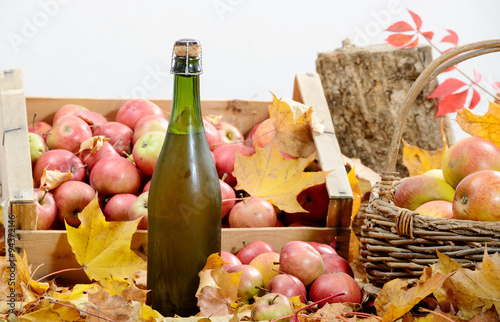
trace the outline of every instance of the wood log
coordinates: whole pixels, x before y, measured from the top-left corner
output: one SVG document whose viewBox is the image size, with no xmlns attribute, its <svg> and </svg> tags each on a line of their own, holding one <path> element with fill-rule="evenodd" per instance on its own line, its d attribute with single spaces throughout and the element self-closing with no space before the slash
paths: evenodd
<svg viewBox="0 0 500 322">
<path fill-rule="evenodd" d="M 397 49 L 387 44 L 358 47 L 353 47 L 347 39 L 342 48 L 328 52 L 319 53 L 316 62 L 317 72 L 320 76 L 328 103 L 341 151 L 346 156 L 360 159 L 362 163 L 379 173 L 384 170 L 398 112 L 410 87 L 419 75 L 432 60 L 432 54 L 430 46 L 419 46 L 409 49 Z M 438 84 L 436 79 L 420 93 L 408 115 L 403 136 L 408 143 L 427 150 L 435 150 L 442 147 L 440 121 L 444 118 L 444 130 L 449 146 L 455 141 L 448 116 L 435 118 L 438 104 L 438 99 L 427 99 Z M 402 149 L 400 149 L 396 169 L 402 178 L 408 176 L 408 170 L 402 164 Z"/>
</svg>

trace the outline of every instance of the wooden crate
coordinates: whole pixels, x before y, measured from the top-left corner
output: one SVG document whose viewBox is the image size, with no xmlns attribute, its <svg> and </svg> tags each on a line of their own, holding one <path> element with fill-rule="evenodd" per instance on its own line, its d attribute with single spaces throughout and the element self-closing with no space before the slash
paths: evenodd
<svg viewBox="0 0 500 322">
<path fill-rule="evenodd" d="M 243 247 L 243 242 L 248 243 L 255 240 L 266 240 L 278 250 L 288 241 L 293 240 L 315 241 L 330 243 L 336 238 L 339 254 L 347 258 L 349 247 L 351 210 L 353 197 L 349 184 L 320 80 L 318 74 L 296 74 L 293 99 L 313 107 L 313 111 L 326 127 L 324 133 L 314 133 L 313 137 L 318 151 L 318 161 L 324 170 L 334 170 L 328 175 L 326 183 L 330 198 L 330 202 L 327 220 L 327 227 L 290 227 L 268 228 L 222 228 L 222 249 L 234 253 Z M 65 231 L 33 231 L 34 215 L 32 204 L 27 203 L 25 211 L 18 210 L 18 214 L 21 219 L 20 228 L 16 233 L 15 250 L 21 252 L 26 251 L 30 263 L 35 267 L 45 264 L 38 268 L 34 278 L 62 269 L 79 267 L 68 243 Z M 250 100 L 202 100 L 202 114 L 223 114 L 223 119 L 238 126 L 244 133 L 248 133 L 254 125 L 269 117 L 268 108 L 270 102 Z M 26 115 L 30 118 L 37 112 L 37 120 L 51 121 L 56 110 L 66 104 L 78 104 L 102 113 L 110 120 L 114 119 L 118 109 L 127 99 L 54 98 L 29 97 L 26 100 Z M 134 235 L 131 248 L 143 256 L 147 240 L 147 231 L 137 231 Z M 61 273 L 60 280 L 70 283 L 86 281 L 86 276 L 81 272 Z M 18 175 L 22 175 L 25 180 L 31 180 L 31 167 L 29 163 L 16 170 Z M 171 107 L 171 99 L 151 99 L 168 114 Z M 17 183 L 9 181 L 9 186 Z M 19 104 L 18 109 L 25 108 Z M 23 131 L 26 136 L 26 125 Z"/>
</svg>

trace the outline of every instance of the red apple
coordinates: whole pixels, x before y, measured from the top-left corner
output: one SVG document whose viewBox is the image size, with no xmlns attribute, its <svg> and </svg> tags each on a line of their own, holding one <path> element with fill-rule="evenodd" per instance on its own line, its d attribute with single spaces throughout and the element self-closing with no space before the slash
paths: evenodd
<svg viewBox="0 0 500 322">
<path fill-rule="evenodd" d="M 87 110 L 83 110 L 85 111 L 77 111 L 74 115 L 78 116 L 79 117 L 86 122 L 92 128 L 94 128 L 108 122 L 108 121 L 105 116 L 98 112 Z"/>
<path fill-rule="evenodd" d="M 255 132 L 253 136 L 253 146 L 256 150 L 257 147 L 263 147 L 269 144 L 274 137 L 274 135 L 276 131 L 275 127 L 271 119 L 269 118 L 260 123 L 260 124 L 255 131 Z"/>
<path fill-rule="evenodd" d="M 54 192 L 54 197 L 58 210 L 57 216 L 60 221 L 72 226 L 77 226 L 81 223 L 77 215 L 95 198 L 95 190 L 87 183 L 79 181 L 66 181 L 56 188 Z"/>
<path fill-rule="evenodd" d="M 247 135 L 245 139 L 244 144 L 249 146 L 252 147 L 253 147 L 253 140 L 255 133 L 256 130 L 260 124 L 261 123 L 256 123 L 258 124 L 254 125 Z"/>
<path fill-rule="evenodd" d="M 30 155 L 32 166 L 34 166 L 36 162 L 37 162 L 41 155 L 48 151 L 48 148 L 43 137 L 36 133 L 32 132 L 28 132 L 29 145 L 30 151 Z"/>
<path fill-rule="evenodd" d="M 36 133 L 37 134 L 43 137 L 45 141 L 48 135 L 52 129 L 52 125 L 46 122 L 42 121 L 36 121 L 38 122 L 34 122 L 28 126 L 28 132 Z"/>
<path fill-rule="evenodd" d="M 107 221 L 129 221 L 129 210 L 134 202 L 138 196 L 134 194 L 123 193 L 119 194 L 115 194 L 108 200 L 106 204 L 103 212 L 105 217 Z"/>
<path fill-rule="evenodd" d="M 289 321 L 291 318 L 285 319 L 280 319 L 280 318 L 293 315 L 295 312 L 293 305 L 289 299 L 289 298 L 284 295 L 277 293 L 268 293 L 261 297 L 257 298 L 251 309 L 251 315 L 252 321 Z"/>
<path fill-rule="evenodd" d="M 147 176 L 151 177 L 153 173 L 164 142 L 166 133 L 161 131 L 153 131 L 145 134 L 138 139 L 133 148 L 132 153 L 133 159 L 137 167 Z"/>
<path fill-rule="evenodd" d="M 268 227 L 274 227 L 276 224 L 277 216 L 273 206 L 270 202 L 260 197 L 253 197 L 236 203 L 231 209 L 228 216 L 230 228 Z"/>
<path fill-rule="evenodd" d="M 45 230 L 50 228 L 54 222 L 56 218 L 57 214 L 57 207 L 52 193 L 41 189 L 35 188 L 34 191 L 34 201 L 36 208 L 36 230 Z"/>
<path fill-rule="evenodd" d="M 406 178 L 400 182 L 394 195 L 393 201 L 396 206 L 414 211 L 421 205 L 432 200 L 444 200 L 452 203 L 455 192 L 454 188 L 445 181 L 432 176 L 422 174 Z"/>
<path fill-rule="evenodd" d="M 482 170 L 470 174 L 461 180 L 457 187 L 453 202 L 453 212 L 454 218 L 459 219 L 479 221 L 490 221 L 488 222 L 500 221 L 500 172 L 493 170 Z"/>
<path fill-rule="evenodd" d="M 222 268 L 227 271 L 230 268 L 237 265 L 242 265 L 241 261 L 233 254 L 229 252 L 225 251 L 221 251 L 220 254 L 220 256 L 224 262 L 226 262 L 227 263 L 223 265 Z"/>
<path fill-rule="evenodd" d="M 168 128 L 169 122 L 163 116 L 157 115 L 146 115 L 139 120 L 136 125 L 134 130 L 133 141 L 134 145 L 138 139 L 145 134 L 149 132 L 158 131 L 162 131 L 160 132 L 166 133 Z"/>
<path fill-rule="evenodd" d="M 314 249 L 311 245 L 303 241 L 288 241 L 282 248 L 280 254 L 280 270 L 281 272 L 295 276 L 307 287 L 317 278 L 324 273 L 324 264 L 320 253 Z"/>
<path fill-rule="evenodd" d="M 281 273 L 273 277 L 269 282 L 266 287 L 268 289 L 273 293 L 278 293 L 283 295 L 289 298 L 299 296 L 301 302 L 306 304 L 306 299 L 307 293 L 306 288 L 302 282 L 296 277 L 292 275 L 288 274 Z"/>
<path fill-rule="evenodd" d="M 53 124 L 52 130 L 47 137 L 47 144 L 50 149 L 65 149 L 74 153 L 78 153 L 81 143 L 92 137 L 92 132 L 90 126 L 82 119 L 74 115 L 68 115 L 60 118 Z"/>
<path fill-rule="evenodd" d="M 46 167 L 47 167 L 47 170 L 58 170 L 61 172 L 72 172 L 72 177 L 68 180 L 79 181 L 84 181 L 86 176 L 85 171 L 85 167 L 81 160 L 74 154 L 67 150 L 61 149 L 57 149 L 53 150 L 50 150 L 41 155 L 35 165 L 33 172 L 34 183 L 36 187 L 40 187 L 40 181 Z"/>
<path fill-rule="evenodd" d="M 344 295 L 339 295 L 318 304 L 318 307 L 323 307 L 325 303 L 342 303 L 347 302 L 355 304 L 361 304 L 361 291 L 356 281 L 350 276 L 344 273 L 330 273 L 328 274 L 324 274 L 318 277 L 311 286 L 309 290 L 309 300 L 315 302 L 320 301 L 330 296 L 343 292 L 347 293 Z"/>
<path fill-rule="evenodd" d="M 328 244 L 318 242 L 310 241 L 306 243 L 308 243 L 309 244 L 321 254 L 337 254 L 336 250 L 330 245 Z"/>
<path fill-rule="evenodd" d="M 113 146 L 118 153 L 123 156 L 123 153 L 130 154 L 132 150 L 132 145 L 133 131 L 129 127 L 124 124 L 117 122 L 112 121 L 103 124 L 93 129 L 93 135 L 96 136 L 102 135 L 110 139 L 109 143 Z"/>
<path fill-rule="evenodd" d="M 236 199 L 236 195 L 234 190 L 230 185 L 223 181 L 219 179 L 220 185 L 221 185 L 222 207 L 222 218 L 225 218 L 236 202 L 235 197 Z"/>
<path fill-rule="evenodd" d="M 151 183 L 151 178 L 144 186 L 142 192 L 144 192 L 149 191 Z"/>
<path fill-rule="evenodd" d="M 236 178 L 232 174 L 234 168 L 235 156 L 236 150 L 240 155 L 249 156 L 255 152 L 252 148 L 242 144 L 224 144 L 219 147 L 213 152 L 215 160 L 215 163 L 219 178 L 222 179 L 226 175 L 224 181 L 230 185 L 230 186 L 235 187 L 237 182 Z"/>
<path fill-rule="evenodd" d="M 276 252 L 276 250 L 273 246 L 268 243 L 264 241 L 257 240 L 250 243 L 246 245 L 241 249 L 240 249 L 236 255 L 240 260 L 244 264 L 249 264 L 254 258 L 260 254 L 267 252 Z"/>
<path fill-rule="evenodd" d="M 500 171 L 500 148 L 490 141 L 483 138 L 475 137 L 467 137 L 455 142 L 446 152 L 443 158 L 442 171 L 444 179 L 454 188 L 456 188 L 460 181 L 468 175 L 481 170 L 493 170 Z"/>
<path fill-rule="evenodd" d="M 270 280 L 275 276 L 279 274 L 279 262 L 280 254 L 277 252 L 267 252 L 258 255 L 248 264 L 258 269 L 262 276 L 264 280 L 264 284 L 266 288 Z"/>
<path fill-rule="evenodd" d="M 141 118 L 147 115 L 155 115 L 164 116 L 164 114 L 160 107 L 147 99 L 138 98 L 136 99 L 132 99 L 123 104 L 118 110 L 116 117 L 116 121 L 122 123 L 126 125 L 134 131 L 137 123 Z"/>
<path fill-rule="evenodd" d="M 418 207 L 415 211 L 422 215 L 430 216 L 436 218 L 443 218 L 454 219 L 452 206 L 452 202 L 441 200 L 434 200 L 425 203 Z"/>
<path fill-rule="evenodd" d="M 219 132 L 221 143 L 236 143 L 243 142 L 245 138 L 244 137 L 240 130 L 233 124 L 229 122 L 221 121 L 219 121 L 216 126 L 218 132 Z"/>
<path fill-rule="evenodd" d="M 89 180 L 90 185 L 96 190 L 101 197 L 109 196 L 120 193 L 127 193 L 136 194 L 140 188 L 141 182 L 141 176 L 135 165 L 127 159 L 122 157 L 108 157 L 98 161 L 94 166 L 90 173 Z"/>
<path fill-rule="evenodd" d="M 101 159 L 107 157 L 120 156 L 118 153 L 108 141 L 104 141 L 101 147 L 96 150 L 86 149 L 80 152 L 78 156 L 87 167 L 87 171 L 91 171 L 94 165 Z"/>
<path fill-rule="evenodd" d="M 316 222 L 326 223 L 326 221 L 330 199 L 325 183 L 317 185 L 315 185 L 307 188 L 301 191 L 297 196 L 297 200 L 299 203 L 307 212 L 303 213 L 302 218 L 304 220 Z"/>
<path fill-rule="evenodd" d="M 240 280 L 238 286 L 238 297 L 243 303 L 248 304 L 253 301 L 253 297 L 261 293 L 261 288 L 265 287 L 264 280 L 260 272 L 255 267 L 248 265 L 243 264 L 241 265 L 236 265 L 232 267 L 227 270 L 228 273 L 235 273 L 242 272 L 240 276 Z"/>
<path fill-rule="evenodd" d="M 211 151 L 213 151 L 221 145 L 221 140 L 220 135 L 215 126 L 215 125 L 208 121 L 204 119 L 203 121 L 205 133 L 207 140 L 208 143 Z"/>
<path fill-rule="evenodd" d="M 149 192 L 147 191 L 140 194 L 136 199 L 130 208 L 128 214 L 129 220 L 134 220 L 138 218 L 142 218 L 138 225 L 137 229 L 141 229 L 146 230 L 148 229 L 148 196 Z"/>
<path fill-rule="evenodd" d="M 59 108 L 58 109 L 54 115 L 52 122 L 53 124 L 60 118 L 67 115 L 72 115 L 79 111 L 86 111 L 89 109 L 85 107 L 80 105 L 71 104 L 67 104 Z"/>
<path fill-rule="evenodd" d="M 354 273 L 347 260 L 337 254 L 325 253 L 321 255 L 323 260 L 325 269 L 324 270 L 324 274 L 342 272 L 354 277 Z"/>
</svg>

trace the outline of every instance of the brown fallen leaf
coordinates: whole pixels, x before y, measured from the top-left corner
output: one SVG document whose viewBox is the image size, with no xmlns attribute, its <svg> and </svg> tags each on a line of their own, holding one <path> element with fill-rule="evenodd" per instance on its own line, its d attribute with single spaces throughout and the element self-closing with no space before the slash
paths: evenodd
<svg viewBox="0 0 500 322">
<path fill-rule="evenodd" d="M 142 303 L 134 299 L 138 298 L 145 301 L 146 296 L 144 290 L 144 295 L 139 295 L 133 290 L 129 291 L 125 290 L 121 293 L 116 295 L 110 295 L 110 292 L 106 289 L 100 289 L 99 291 L 88 293 L 89 303 L 87 306 L 86 311 L 94 314 L 87 317 L 87 321 L 92 322 L 100 322 L 103 320 L 98 317 L 102 317 L 118 322 L 134 322 L 140 320 Z"/>
<path fill-rule="evenodd" d="M 44 169 L 44 171 L 40 181 L 40 186 L 39 188 L 43 190 L 52 190 L 56 188 L 64 182 L 69 180 L 72 176 L 72 172 L 62 172 L 58 170 L 47 170 L 48 166 Z"/>
<path fill-rule="evenodd" d="M 90 150 L 89 155 L 93 154 L 100 150 L 102 147 L 104 142 L 109 141 L 111 140 L 105 136 L 93 136 L 80 144 L 80 148 L 78 152 L 79 153 L 85 150 Z"/>
</svg>

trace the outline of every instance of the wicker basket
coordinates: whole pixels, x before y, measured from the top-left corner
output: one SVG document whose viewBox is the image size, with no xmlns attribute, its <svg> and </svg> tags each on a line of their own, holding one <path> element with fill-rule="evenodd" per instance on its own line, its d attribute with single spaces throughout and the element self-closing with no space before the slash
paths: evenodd
<svg viewBox="0 0 500 322">
<path fill-rule="evenodd" d="M 485 249 L 491 254 L 500 251 L 500 222 L 486 222 L 432 218 L 407 209 L 395 206 L 392 200 L 397 187 L 401 180 L 394 171 L 406 117 L 413 102 L 422 89 L 441 72 L 458 63 L 476 56 L 500 51 L 500 39 L 496 39 L 459 46 L 445 53 L 430 63 L 417 79 L 410 89 L 399 113 L 392 140 L 385 170 L 381 175 L 382 180 L 373 187 L 368 206 L 362 210 L 365 218 L 361 231 L 361 260 L 371 284 L 380 285 L 394 278 L 417 280 L 425 267 L 438 261 L 437 250 L 461 263 L 463 267 L 474 268 L 477 262 L 481 262 Z"/>
</svg>

